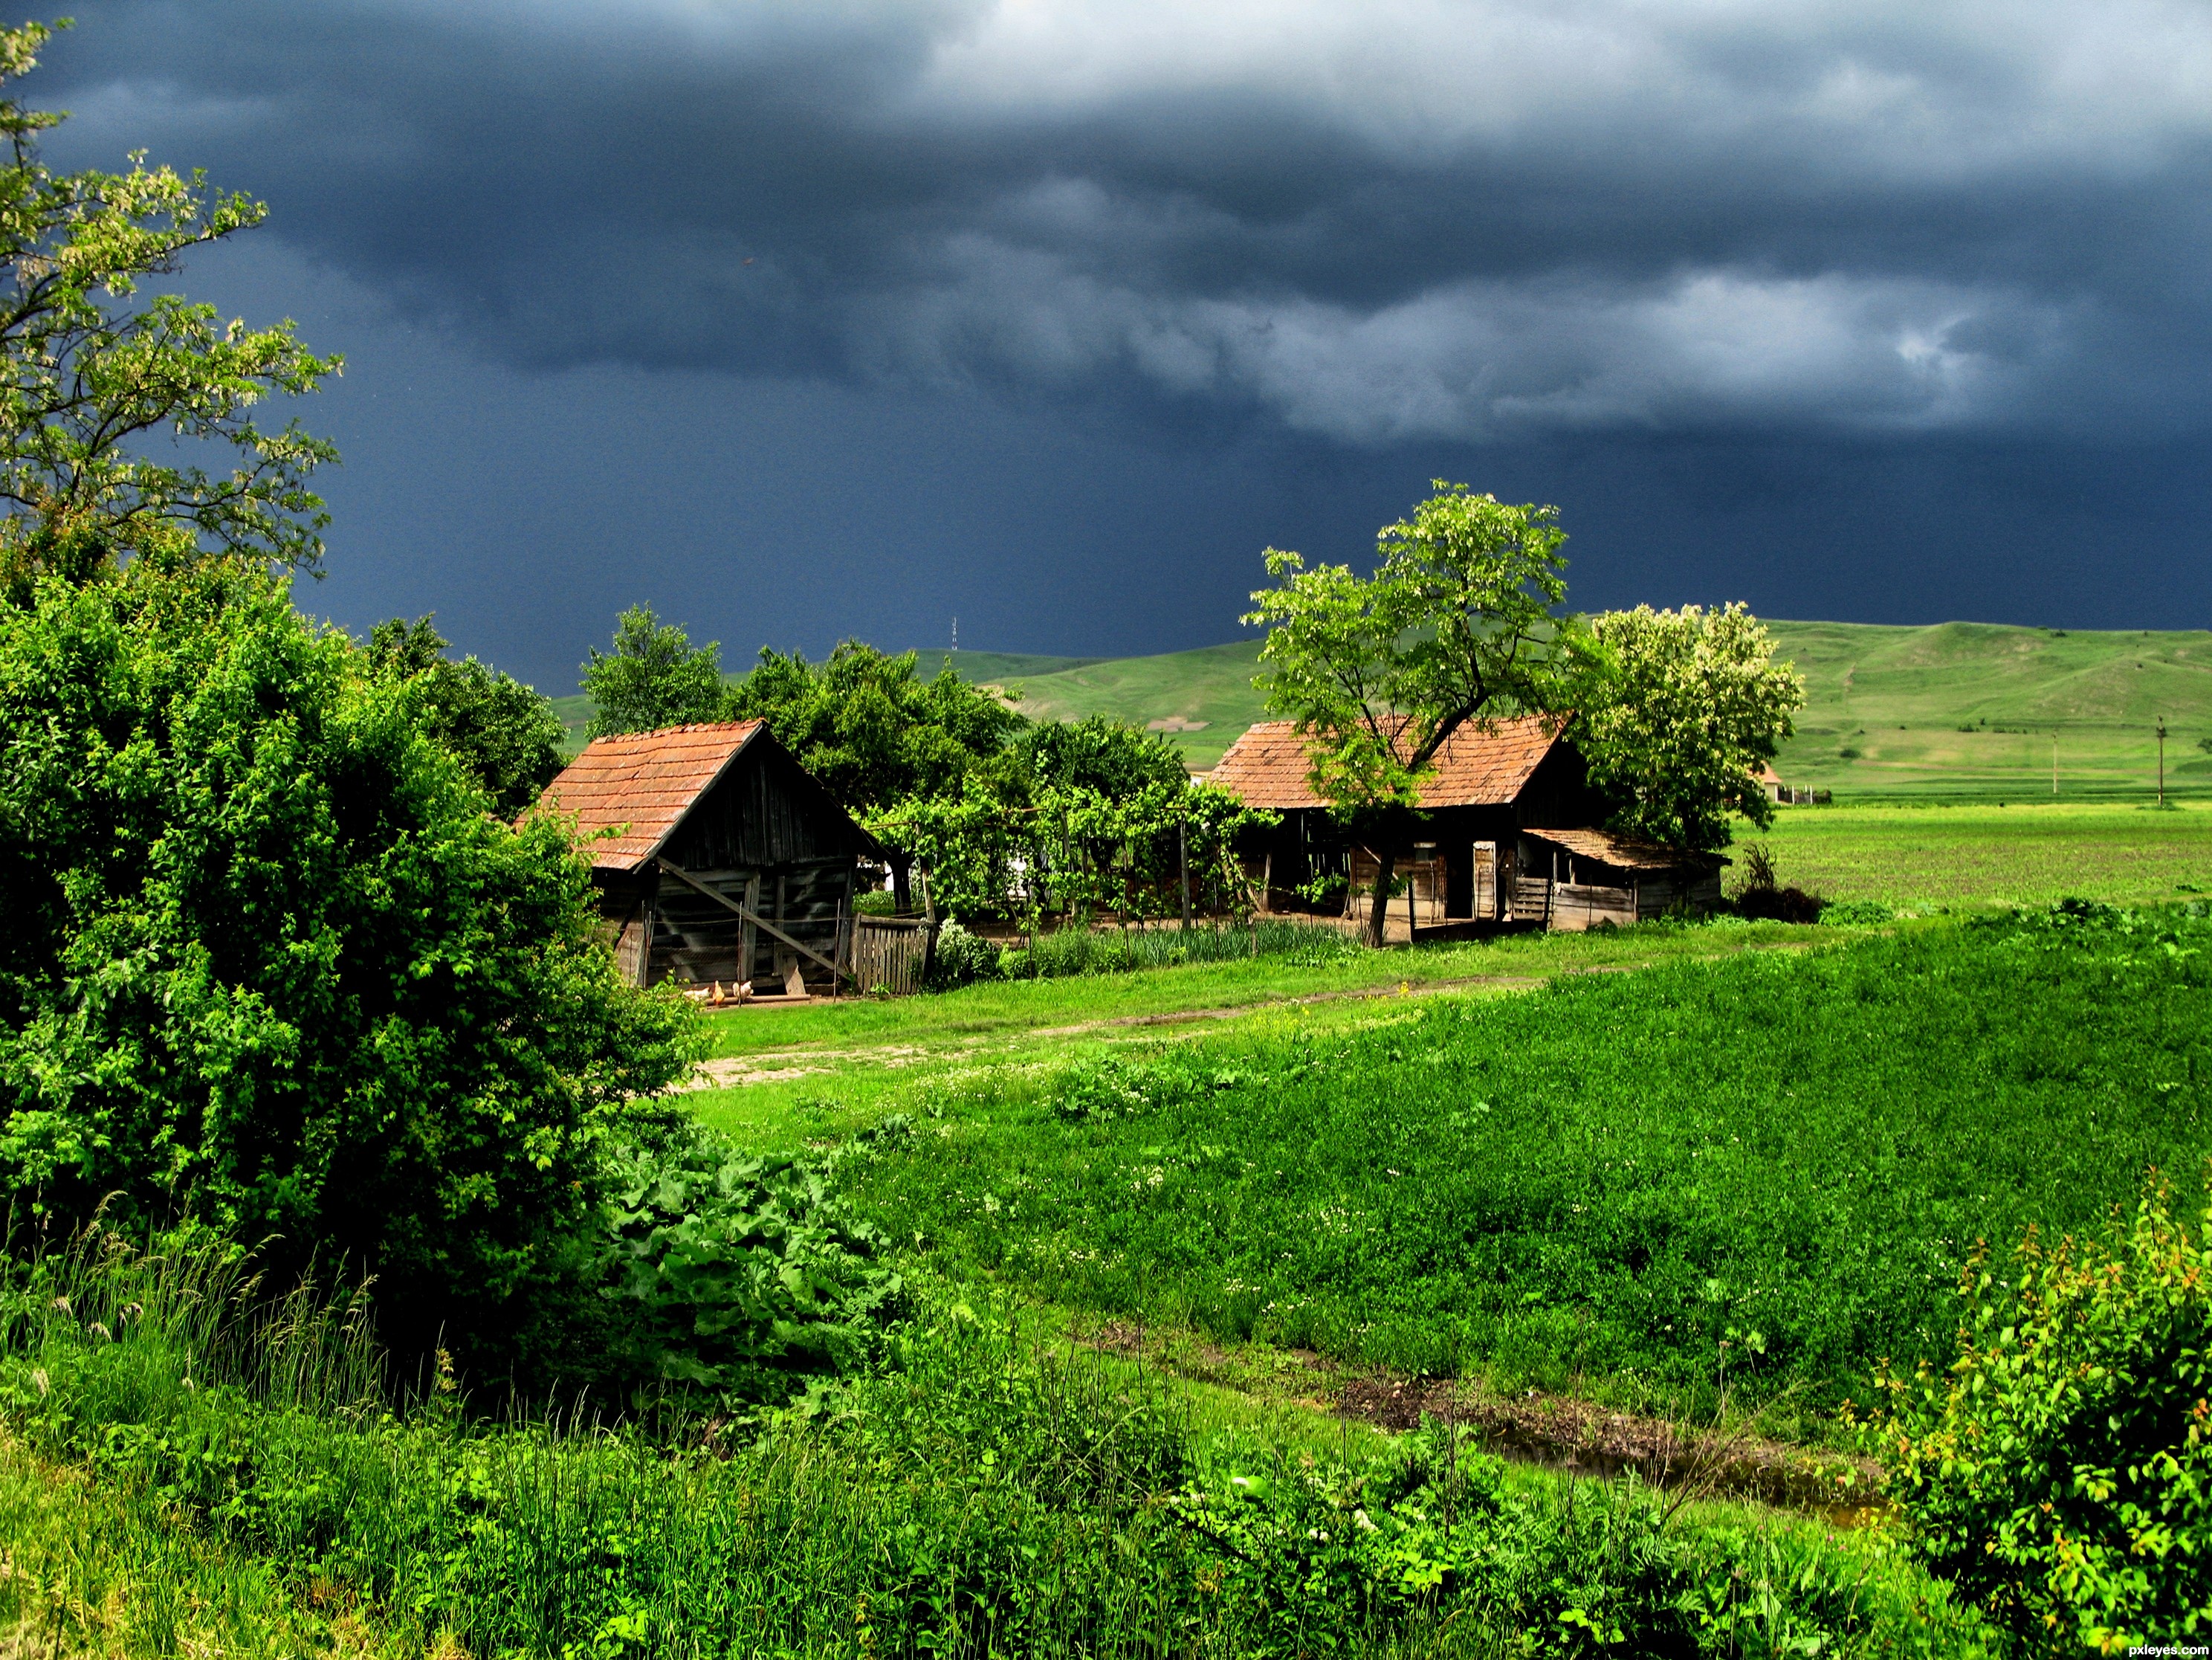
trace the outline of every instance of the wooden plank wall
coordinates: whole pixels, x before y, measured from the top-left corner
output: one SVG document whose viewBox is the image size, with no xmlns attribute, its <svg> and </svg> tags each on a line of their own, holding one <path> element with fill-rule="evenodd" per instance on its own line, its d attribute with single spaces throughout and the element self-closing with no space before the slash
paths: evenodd
<svg viewBox="0 0 2212 1660">
<path fill-rule="evenodd" d="M 835 977 L 822 965 L 793 952 L 765 932 L 750 929 L 733 911 L 672 878 L 662 880 L 653 904 L 653 925 L 647 984 L 671 977 L 690 984 L 752 982 L 761 994 L 774 994 L 783 988 L 789 958 L 796 958 L 803 982 L 811 991 L 830 992 Z M 850 944 L 842 923 L 850 915 L 853 860 L 845 856 L 769 869 L 732 867 L 686 870 L 694 879 L 737 901 L 831 961 L 843 962 Z"/>
<path fill-rule="evenodd" d="M 1519 874 L 1513 884 L 1510 920 L 1516 922 L 1545 924 L 1550 917 L 1553 885 L 1546 875 L 1538 874 Z"/>
<path fill-rule="evenodd" d="M 1445 867 L 1441 855 L 1432 854 L 1419 860 L 1404 858 L 1394 864 L 1394 876 L 1412 880 L 1416 927 L 1441 926 L 1445 920 Z M 1346 918 L 1363 921 L 1369 917 L 1377 867 L 1376 860 L 1366 849 L 1354 848 L 1350 854 L 1349 875 L 1351 891 L 1343 914 Z M 1406 915 L 1406 899 L 1402 893 L 1390 902 L 1389 917 L 1394 920 Z"/>
<path fill-rule="evenodd" d="M 1638 884 L 1637 892 L 1638 921 L 1666 915 L 1681 901 L 1692 914 L 1706 914 L 1717 908 L 1722 899 L 1721 880 L 1717 872 L 1708 876 L 1668 873 L 1647 873 Z"/>
<path fill-rule="evenodd" d="M 1583 931 L 1605 921 L 1623 927 L 1638 921 L 1637 891 L 1634 888 L 1580 884 L 1558 883 L 1552 885 L 1549 927 L 1556 931 Z"/>
</svg>

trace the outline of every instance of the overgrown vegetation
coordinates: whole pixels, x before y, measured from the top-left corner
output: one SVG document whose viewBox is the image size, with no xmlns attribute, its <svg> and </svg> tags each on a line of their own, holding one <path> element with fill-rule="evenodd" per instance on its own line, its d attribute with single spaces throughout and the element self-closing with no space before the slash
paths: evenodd
<svg viewBox="0 0 2212 1660">
<path fill-rule="evenodd" d="M 599 935 L 587 876 L 559 824 L 538 818 L 509 830 L 453 757 L 423 733 L 412 685 L 367 672 L 350 642 L 301 617 L 281 581 L 236 563 L 205 563 L 171 577 L 148 565 L 76 588 L 47 578 L 31 608 L 0 610 L 0 883 L 9 900 L 0 939 L 0 1164 L 22 1206 L 70 1227 L 95 1210 L 148 1222 L 183 1212 L 253 1241 L 275 1236 L 279 1260 L 344 1262 L 379 1277 L 398 1341 L 427 1341 L 441 1323 L 503 1371 L 543 1303 L 583 1274 L 605 1147 L 688 1063 L 690 1016 L 676 1000 L 623 986 Z"/>
<path fill-rule="evenodd" d="M 992 1269 L 1057 1302 L 1304 1347 L 1409 1371 L 1475 1371 L 1502 1385 L 1591 1389 L 1621 1402 L 1708 1407 L 1723 1388 L 1812 1432 L 1847 1396 L 1865 1402 L 1875 1362 L 1942 1357 L 1954 1322 L 1949 1292 L 1977 1242 L 2081 1226 L 2154 1164 L 2182 1166 L 2212 1147 L 2205 1112 L 2212 924 L 2181 911 L 2132 915 L 2076 909 L 1577 980 L 1502 1001 L 1438 1001 L 1352 1033 L 1334 1026 L 1182 1043 L 1051 1072 L 1006 1069 L 929 1086 L 945 1122 L 908 1149 L 884 1148 L 856 1171 L 860 1193 L 890 1228 L 921 1234 L 942 1264 Z"/>
<path fill-rule="evenodd" d="M 1928 1364 L 1883 1378 L 1887 1409 L 1868 1424 L 1868 1444 L 1888 1462 L 1891 1490 L 1911 1521 L 1917 1554 L 2030 1644 L 2113 1652 L 2158 1643 L 2201 1641 L 2212 1623 L 2212 1286 L 2208 1281 L 2205 1223 L 2177 1216 L 2171 1186 L 2155 1179 L 2131 1216 L 2055 1238 L 2033 1229 L 2010 1258 L 1978 1248 L 1961 1274 L 1962 1326 L 1957 1357 L 1941 1371 Z"/>
<path fill-rule="evenodd" d="M 1438 1426 L 1390 1446 L 1316 1444 L 1194 1418 L 1190 1396 L 1139 1366 L 1036 1341 L 1003 1305 L 936 1296 L 864 1374 L 774 1419 L 597 1429 L 574 1408 L 495 1423 L 466 1417 L 441 1374 L 396 1411 L 374 1389 L 380 1371 L 361 1321 L 301 1297 L 249 1314 L 227 1259 L 192 1250 L 149 1258 L 105 1238 L 15 1276 L 9 1287 L 0 1392 L 20 1445 L 55 1468 L 93 1472 L 132 1559 L 179 1573 L 178 1595 L 107 1634 L 125 1653 L 161 1653 L 260 1563 L 246 1649 L 283 1634 L 302 1645 L 550 1656 L 722 1652 L 914 1655 L 1715 1654 L 1972 1652 L 1976 1622 L 1878 1535 L 1845 1541 L 1787 1519 L 1718 1529 L 1638 1487 L 1511 1474 Z M 24 1607 L 26 1585 L 70 1590 L 52 1539 L 20 1534 L 1 1592 L 58 1641 L 96 1627 L 99 1602 Z M 134 1604 L 157 1590 L 125 1582 Z"/>
</svg>

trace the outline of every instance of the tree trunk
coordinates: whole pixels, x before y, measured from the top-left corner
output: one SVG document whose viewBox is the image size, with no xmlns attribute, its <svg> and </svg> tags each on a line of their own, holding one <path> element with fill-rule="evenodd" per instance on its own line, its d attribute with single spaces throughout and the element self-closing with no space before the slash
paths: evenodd
<svg viewBox="0 0 2212 1660">
<path fill-rule="evenodd" d="M 1377 948 L 1384 945 L 1389 891 L 1395 866 L 1395 847 L 1386 844 L 1372 848 L 1376 862 L 1376 877 L 1367 927 L 1368 944 Z"/>
<path fill-rule="evenodd" d="M 910 857 L 887 853 L 886 857 L 891 874 L 896 910 L 898 915 L 904 915 L 911 912 Z"/>
</svg>

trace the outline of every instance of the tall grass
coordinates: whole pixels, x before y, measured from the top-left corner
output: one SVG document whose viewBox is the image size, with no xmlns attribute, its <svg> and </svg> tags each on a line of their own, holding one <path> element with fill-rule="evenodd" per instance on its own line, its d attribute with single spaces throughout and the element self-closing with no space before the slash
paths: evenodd
<svg viewBox="0 0 2212 1660">
<path fill-rule="evenodd" d="M 1414 1436 L 1383 1459 L 1328 1461 L 1253 1436 L 1200 1435 L 1171 1384 L 1110 1357 L 1038 1350 L 1005 1306 L 941 1297 L 895 1341 L 884 1366 L 768 1420 L 602 1423 L 583 1401 L 474 1414 L 442 1373 L 407 1400 L 378 1395 L 379 1366 L 356 1299 L 319 1310 L 311 1292 L 273 1295 L 211 1242 L 142 1253 L 103 1237 L 15 1272 L 0 1367 L 0 1517 L 11 1554 L 0 1611 L 137 1655 L 208 1643 L 210 1607 L 313 1646 L 538 1656 L 851 1655 L 1197 1656 L 1572 1654 L 1601 1646 L 1657 1654 L 1805 1652 L 1953 1652 L 1972 1623 L 1885 1547 L 1840 1550 L 1813 1529 L 1760 1534 L 1782 1568 L 1754 1581 L 1736 1572 L 1735 1546 L 1686 1532 L 1642 1488 L 1521 1479 L 1434 1436 Z M 112 1532 L 97 1602 L 55 1614 L 23 1589 L 68 1579 L 64 1535 L 52 1520 L 34 1528 L 9 1476 L 22 1456 L 42 1461 Z"/>
<path fill-rule="evenodd" d="M 1361 947 L 1346 932 L 1328 924 L 1282 917 L 1262 917 L 1247 924 L 1211 922 L 1189 928 L 1157 927 L 1112 930 L 1074 926 L 1037 935 L 1030 946 L 1008 951 L 1002 960 L 1004 974 L 1012 978 L 1041 978 L 1121 973 L 1154 968 L 1270 958 L 1319 967 L 1357 953 Z"/>
</svg>

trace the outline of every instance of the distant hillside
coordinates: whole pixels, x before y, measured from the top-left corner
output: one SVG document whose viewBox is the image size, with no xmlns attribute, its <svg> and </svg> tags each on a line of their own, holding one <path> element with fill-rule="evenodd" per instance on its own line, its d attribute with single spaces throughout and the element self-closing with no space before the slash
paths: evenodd
<svg viewBox="0 0 2212 1660">
<path fill-rule="evenodd" d="M 2062 797 L 2142 795 L 2154 784 L 2156 718 L 2166 718 L 2168 790 L 2212 794 L 2212 757 L 2197 745 L 2212 735 L 2212 633 L 2085 632 L 1954 623 L 1920 628 L 1770 621 L 1779 650 L 1807 680 L 1808 705 L 1778 765 L 1789 781 L 1856 796 L 2050 798 L 2052 739 L 2057 735 Z M 1252 687 L 1260 642 L 1257 639 L 1147 658 L 1088 659 L 939 649 L 920 654 L 921 671 L 932 674 L 949 662 L 963 678 L 1019 693 L 1016 707 L 1031 719 L 1075 719 L 1097 713 L 1170 733 L 1194 769 L 1210 768 L 1246 726 L 1263 717 L 1262 696 Z M 555 702 L 578 743 L 589 707 L 580 696 Z"/>
</svg>

